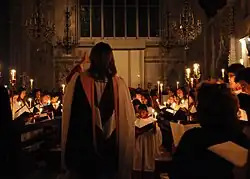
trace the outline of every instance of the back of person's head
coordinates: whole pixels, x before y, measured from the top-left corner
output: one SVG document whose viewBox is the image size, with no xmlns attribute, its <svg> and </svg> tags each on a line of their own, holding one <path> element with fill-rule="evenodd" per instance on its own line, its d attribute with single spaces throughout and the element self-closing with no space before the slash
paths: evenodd
<svg viewBox="0 0 250 179">
<path fill-rule="evenodd" d="M 230 131 L 238 131 L 238 121 L 237 117 L 238 107 L 238 102 L 236 96 L 233 95 L 231 91 L 227 86 L 226 84 L 215 84 L 203 83 L 198 90 L 198 96 L 197 117 L 202 127 L 212 129 L 216 129 Z"/>
<path fill-rule="evenodd" d="M 244 65 L 243 65 L 239 63 L 235 63 L 231 65 L 228 67 L 228 73 L 232 73 L 236 75 L 238 72 L 245 68 Z"/>
<path fill-rule="evenodd" d="M 108 44 L 101 42 L 99 43 L 97 43 L 92 49 L 90 55 L 90 67 L 88 71 L 92 77 L 99 79 L 102 79 L 108 77 L 112 77 L 116 75 L 117 73 L 113 54 L 112 49 Z"/>
<path fill-rule="evenodd" d="M 139 111 L 147 111 L 148 113 L 148 110 L 147 105 L 143 104 L 140 104 L 138 108 Z"/>
<path fill-rule="evenodd" d="M 236 82 L 244 81 L 245 82 L 248 84 L 250 84 L 250 68 L 248 67 L 246 68 L 245 68 L 239 71 L 236 76 Z"/>
</svg>

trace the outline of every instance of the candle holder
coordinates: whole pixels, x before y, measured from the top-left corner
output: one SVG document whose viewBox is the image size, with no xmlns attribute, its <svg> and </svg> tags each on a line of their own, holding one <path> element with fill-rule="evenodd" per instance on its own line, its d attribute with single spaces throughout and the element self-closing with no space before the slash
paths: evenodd
<svg viewBox="0 0 250 179">
<path fill-rule="evenodd" d="M 198 63 L 197 63 L 193 64 L 193 66 L 192 71 L 191 68 L 187 68 L 185 71 L 185 80 L 187 84 L 188 90 L 188 103 L 187 108 L 188 106 L 187 112 L 188 110 L 187 115 L 188 121 L 190 121 L 190 114 L 189 107 L 190 109 L 189 101 L 190 93 L 191 89 L 195 88 L 195 85 L 198 84 L 201 77 L 200 66 Z"/>
</svg>

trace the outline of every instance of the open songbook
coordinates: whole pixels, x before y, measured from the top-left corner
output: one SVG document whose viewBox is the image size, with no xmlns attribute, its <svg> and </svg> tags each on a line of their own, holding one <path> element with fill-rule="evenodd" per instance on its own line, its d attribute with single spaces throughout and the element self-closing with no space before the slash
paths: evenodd
<svg viewBox="0 0 250 179">
<path fill-rule="evenodd" d="M 135 122 L 135 129 L 137 134 L 141 134 L 150 130 L 154 129 L 155 127 L 155 125 L 156 119 L 152 117 L 147 117 L 149 118 L 143 118 L 145 119 L 139 118 L 137 118 Z"/>
<path fill-rule="evenodd" d="M 223 143 L 214 145 L 209 147 L 208 150 L 218 155 L 226 160 L 230 162 L 236 166 L 241 167 L 245 166 L 247 164 L 248 154 L 248 149 L 242 147 L 237 144 L 234 143 L 230 141 Z"/>
<path fill-rule="evenodd" d="M 241 109 L 239 109 L 239 120 L 246 121 L 248 121 L 248 117 L 246 111 Z"/>
<path fill-rule="evenodd" d="M 19 117 L 21 115 L 26 112 L 31 113 L 31 111 L 28 107 L 27 105 L 20 106 L 18 105 L 19 108 L 18 109 L 16 105 L 15 107 L 16 111 L 15 112 L 13 115 L 14 120 L 15 119 Z"/>
</svg>

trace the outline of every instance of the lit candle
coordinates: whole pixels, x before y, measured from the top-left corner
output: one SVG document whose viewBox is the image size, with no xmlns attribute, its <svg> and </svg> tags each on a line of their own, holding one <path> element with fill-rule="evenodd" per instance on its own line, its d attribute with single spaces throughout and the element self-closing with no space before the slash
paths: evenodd
<svg viewBox="0 0 250 179">
<path fill-rule="evenodd" d="M 33 88 L 33 84 L 34 80 L 32 79 L 30 79 L 30 85 L 31 91 Z"/>
<path fill-rule="evenodd" d="M 152 110 L 152 114 L 154 114 L 155 110 L 153 108 Z"/>
<path fill-rule="evenodd" d="M 179 81 L 176 82 L 177 88 L 178 90 L 179 87 Z"/>
<path fill-rule="evenodd" d="M 159 105 L 159 99 L 156 99 L 156 101 Z"/>
<path fill-rule="evenodd" d="M 225 76 L 225 69 L 221 69 L 222 77 L 223 79 Z"/>
<path fill-rule="evenodd" d="M 31 101 L 32 103 L 32 98 L 28 98 L 29 104 L 30 109 L 32 106 Z"/>
<path fill-rule="evenodd" d="M 186 76 L 188 80 L 190 77 L 191 70 L 192 69 L 188 68 L 186 70 Z"/>
<path fill-rule="evenodd" d="M 51 103 L 50 99 L 49 101 L 48 99 L 48 105 L 52 104 Z"/>
<path fill-rule="evenodd" d="M 44 108 L 40 108 L 39 110 L 40 114 L 42 113 L 43 109 Z"/>
<path fill-rule="evenodd" d="M 181 104 L 184 104 L 185 102 L 185 100 L 183 98 L 181 101 Z"/>
<path fill-rule="evenodd" d="M 197 63 L 196 62 L 193 66 L 194 70 L 194 74 L 197 75 L 198 75 L 199 68 L 199 64 Z"/>
<path fill-rule="evenodd" d="M 16 70 L 14 69 L 13 68 L 10 72 L 11 78 L 11 82 L 13 86 L 16 80 Z"/>
<path fill-rule="evenodd" d="M 65 84 L 62 84 L 62 91 L 64 94 L 65 88 Z"/>
<path fill-rule="evenodd" d="M 8 88 L 8 86 L 6 85 L 3 86 L 6 88 Z"/>
<path fill-rule="evenodd" d="M 161 82 L 160 87 L 160 91 L 162 94 L 163 90 L 163 84 Z"/>
<path fill-rule="evenodd" d="M 191 84 L 191 88 L 192 86 L 193 88 L 194 80 L 192 77 L 190 80 Z"/>
<path fill-rule="evenodd" d="M 168 105 L 167 104 L 167 102 L 164 102 L 164 106 Z"/>
</svg>

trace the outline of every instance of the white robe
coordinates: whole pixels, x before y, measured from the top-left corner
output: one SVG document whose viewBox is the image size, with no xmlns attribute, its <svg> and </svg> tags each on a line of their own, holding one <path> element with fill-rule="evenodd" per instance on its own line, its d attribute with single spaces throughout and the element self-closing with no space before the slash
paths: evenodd
<svg viewBox="0 0 250 179">
<path fill-rule="evenodd" d="M 119 103 L 118 101 L 119 110 L 118 119 L 120 128 L 119 129 L 119 140 L 118 138 L 119 143 L 118 146 L 119 150 L 118 179 L 131 179 L 131 172 L 133 168 L 133 152 L 135 141 L 135 126 L 134 128 L 135 113 L 133 107 L 131 103 L 131 99 L 128 87 L 127 86 L 122 78 L 118 77 L 117 80 L 118 89 Z M 68 129 L 70 121 L 71 107 L 75 85 L 76 80 L 80 73 L 76 73 L 66 87 L 63 102 L 62 128 L 62 141 L 61 145 L 62 149 L 62 165 L 63 169 L 66 169 L 64 156 L 65 154 L 65 147 L 67 139 Z"/>
</svg>

